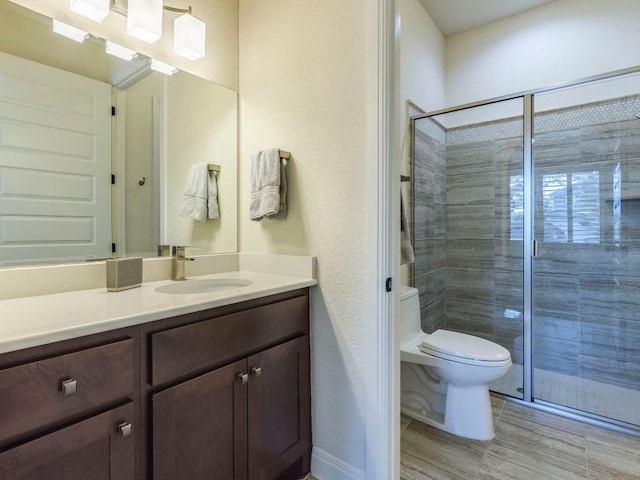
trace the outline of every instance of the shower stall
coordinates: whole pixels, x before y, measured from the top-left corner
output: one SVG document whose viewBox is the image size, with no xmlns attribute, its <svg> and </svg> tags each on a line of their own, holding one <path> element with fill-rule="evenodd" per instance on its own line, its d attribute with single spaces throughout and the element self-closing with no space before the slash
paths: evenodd
<svg viewBox="0 0 640 480">
<path fill-rule="evenodd" d="M 508 375 L 490 385 L 493 391 L 543 408 L 625 430 L 640 432 L 640 117 L 640 71 L 625 71 L 565 86 L 412 117 L 412 176 L 413 238 L 416 260 L 413 270 L 414 284 L 420 291 L 422 329 L 428 333 L 444 328 L 486 338 L 510 350 L 514 364 Z"/>
</svg>

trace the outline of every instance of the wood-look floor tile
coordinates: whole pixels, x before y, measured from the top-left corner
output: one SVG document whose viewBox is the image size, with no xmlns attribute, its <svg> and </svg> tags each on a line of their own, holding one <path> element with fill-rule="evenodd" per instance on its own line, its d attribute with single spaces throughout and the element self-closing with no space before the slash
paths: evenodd
<svg viewBox="0 0 640 480">
<path fill-rule="evenodd" d="M 640 480 L 640 439 L 595 427 L 588 426 L 586 431 L 587 449 L 587 463 L 590 480 Z"/>
<path fill-rule="evenodd" d="M 400 424 L 400 429 L 401 433 L 403 432 L 410 423 L 412 420 L 412 418 L 406 415 L 402 414 L 401 413 Z"/>
<path fill-rule="evenodd" d="M 563 472 L 570 472 L 578 478 L 584 478 L 586 474 L 586 441 L 584 436 L 564 431 L 547 425 L 552 419 L 538 416 L 534 418 L 543 419 L 542 424 L 527 418 L 521 418 L 516 415 L 510 414 L 505 406 L 496 430 L 496 437 L 489 446 L 487 452 L 498 457 L 510 459 L 519 458 L 522 465 L 527 466 L 524 461 L 531 461 L 532 466 L 539 465 L 548 466 L 551 471 L 558 469 Z"/>
<path fill-rule="evenodd" d="M 482 442 L 477 442 L 451 435 L 413 420 L 403 433 L 401 440 L 401 450 L 403 479 L 456 479 L 468 480 L 474 478 L 480 466 L 486 445 Z"/>
<path fill-rule="evenodd" d="M 512 423 L 522 420 L 532 422 L 544 426 L 556 429 L 568 433 L 584 437 L 585 433 L 585 424 L 580 422 L 576 421 L 533 408 L 515 403 L 511 402 L 506 402 L 500 418 L 511 419 Z"/>
<path fill-rule="evenodd" d="M 586 466 L 580 472 L 568 471 L 556 465 L 537 460 L 536 458 L 523 452 L 518 452 L 508 449 L 504 449 L 498 448 L 486 453 L 482 462 L 481 468 L 476 478 L 478 480 L 513 480 L 517 479 L 530 480 L 586 480 Z"/>
<path fill-rule="evenodd" d="M 491 395 L 490 399 L 491 403 L 493 419 L 493 424 L 495 428 L 499 420 L 501 414 L 506 402 L 504 399 L 493 395 Z"/>
</svg>

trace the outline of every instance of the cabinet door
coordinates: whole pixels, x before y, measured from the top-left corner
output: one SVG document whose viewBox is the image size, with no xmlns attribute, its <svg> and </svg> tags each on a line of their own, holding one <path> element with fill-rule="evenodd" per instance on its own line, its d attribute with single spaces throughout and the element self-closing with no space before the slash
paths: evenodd
<svg viewBox="0 0 640 480">
<path fill-rule="evenodd" d="M 133 403 L 123 406 L 93 417 L 11 449 L 0 454 L 0 478 L 10 480 L 134 480 L 134 465 L 135 445 L 133 431 L 130 423 L 133 418 Z"/>
<path fill-rule="evenodd" d="M 310 426 L 309 357 L 309 344 L 308 336 L 303 336 L 249 357 L 248 366 L 251 377 L 249 384 L 248 416 L 249 420 L 249 479 L 254 480 L 269 480 L 278 479 L 293 463 L 298 463 L 298 478 L 309 472 Z"/>
<path fill-rule="evenodd" d="M 152 399 L 153 419 L 153 480 L 247 480 L 246 462 L 247 448 L 246 442 L 247 416 L 247 385 L 238 379 L 238 375 L 247 372 L 245 359 L 155 394 Z"/>
</svg>

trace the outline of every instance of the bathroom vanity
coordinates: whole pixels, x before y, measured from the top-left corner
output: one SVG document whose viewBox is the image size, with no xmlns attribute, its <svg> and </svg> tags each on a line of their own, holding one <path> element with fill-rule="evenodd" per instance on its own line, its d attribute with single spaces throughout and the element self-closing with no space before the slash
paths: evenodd
<svg viewBox="0 0 640 480">
<path fill-rule="evenodd" d="M 96 290 L 1 301 L 0 329 L 8 334 L 0 339 L 0 460 L 0 479 L 32 479 L 63 478 L 184 480 L 191 479 L 244 479 L 283 480 L 303 478 L 310 469 L 309 290 L 316 280 L 301 281 L 276 276 L 244 273 L 253 283 L 226 293 L 187 295 L 158 294 L 154 285 L 114 294 Z M 24 306 L 16 320 L 26 322 L 36 311 L 45 316 L 10 332 L 4 315 L 18 304 Z M 77 308 L 66 324 L 52 321 L 61 313 L 71 311 L 62 307 L 66 296 L 75 295 Z M 102 322 L 86 321 L 92 299 L 105 318 Z M 47 303 L 51 309 L 49 323 L 46 317 Z M 100 333 L 81 334 L 99 328 Z M 15 348 L 21 344 L 34 344 L 26 348 Z M 127 304 L 132 312 L 123 316 Z M 63 336 L 61 341 L 46 341 Z"/>
</svg>

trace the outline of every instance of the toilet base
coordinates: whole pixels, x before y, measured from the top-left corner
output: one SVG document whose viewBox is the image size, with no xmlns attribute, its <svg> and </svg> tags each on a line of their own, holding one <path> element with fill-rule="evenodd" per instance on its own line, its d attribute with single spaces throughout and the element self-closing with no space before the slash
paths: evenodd
<svg viewBox="0 0 640 480">
<path fill-rule="evenodd" d="M 439 429 L 453 434 L 459 436 L 476 440 L 485 441 L 493 439 L 495 435 L 493 424 L 493 418 L 491 412 L 487 418 L 486 412 L 484 415 L 481 414 L 476 417 L 463 419 L 459 416 L 453 421 L 446 422 L 445 415 L 435 411 L 425 411 L 424 409 L 412 408 L 411 406 L 403 404 L 400 410 L 403 414 L 421 422 Z M 450 415 L 449 418 L 456 417 Z"/>
<path fill-rule="evenodd" d="M 454 434 L 477 440 L 491 440 L 495 436 L 492 411 L 488 387 L 484 385 L 460 387 L 449 384 L 447 389 L 446 410 L 445 420 L 443 429 Z"/>
<path fill-rule="evenodd" d="M 408 416 L 424 423 L 459 436 L 482 441 L 491 440 L 495 436 L 493 424 L 493 417 L 489 393 L 488 385 L 476 385 L 460 387 L 440 381 L 434 382 L 429 368 L 423 366 L 402 362 L 401 397 L 401 411 Z"/>
</svg>

